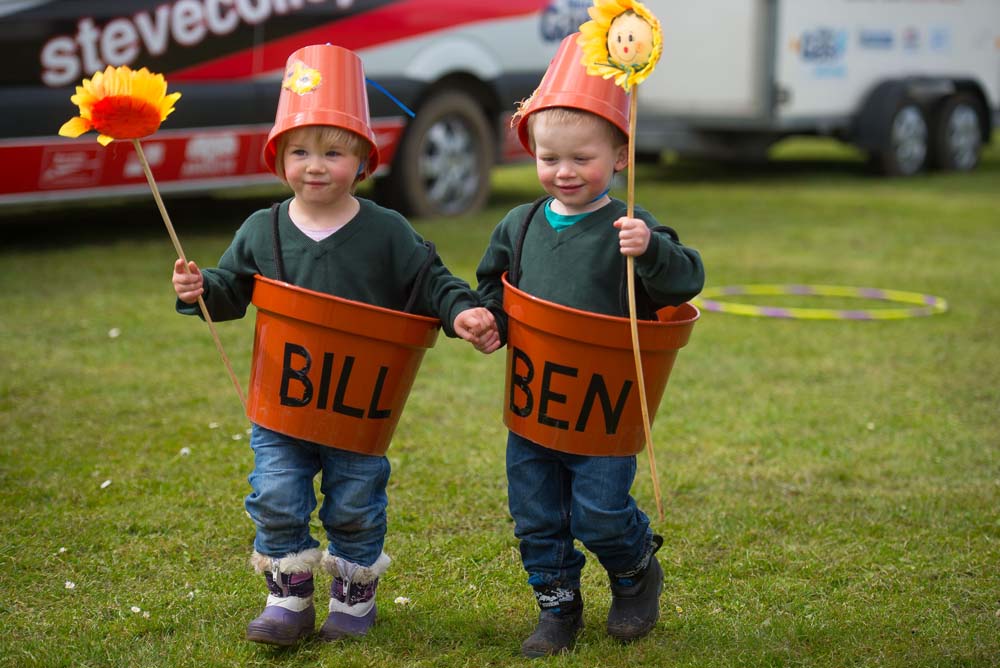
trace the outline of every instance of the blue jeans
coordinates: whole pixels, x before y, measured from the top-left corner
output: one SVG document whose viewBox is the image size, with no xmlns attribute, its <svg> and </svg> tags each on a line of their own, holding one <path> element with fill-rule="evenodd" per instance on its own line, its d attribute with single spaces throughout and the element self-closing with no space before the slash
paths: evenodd
<svg viewBox="0 0 1000 668">
<path fill-rule="evenodd" d="M 578 589 L 585 557 L 574 545 L 574 539 L 581 541 L 610 573 L 624 573 L 635 569 L 649 551 L 652 537 L 648 518 L 637 506 L 630 493 L 636 470 L 636 456 L 602 457 L 570 454 L 548 449 L 510 431 L 506 451 L 509 507 L 515 523 L 515 536 L 519 539 L 522 562 L 532 585 L 552 585 L 572 589 Z"/>
<path fill-rule="evenodd" d="M 349 452 L 294 438 L 253 424 L 250 443 L 254 453 L 255 467 L 248 479 L 253 490 L 246 498 L 244 506 L 256 525 L 254 549 L 265 556 L 276 558 L 320 546 L 310 533 L 310 517 L 317 504 L 313 479 L 321 471 L 320 489 L 324 498 L 318 514 L 329 540 L 329 553 L 365 567 L 373 564 L 382 552 L 386 530 L 387 483 L 390 475 L 388 458 Z"/>
</svg>

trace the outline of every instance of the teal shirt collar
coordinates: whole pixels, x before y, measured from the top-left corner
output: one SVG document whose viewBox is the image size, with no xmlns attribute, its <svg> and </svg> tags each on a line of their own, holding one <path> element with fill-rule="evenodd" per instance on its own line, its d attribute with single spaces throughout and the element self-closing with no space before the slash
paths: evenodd
<svg viewBox="0 0 1000 668">
<path fill-rule="evenodd" d="M 552 199 L 545 203 L 544 212 L 547 221 L 552 228 L 558 232 L 571 226 L 590 214 L 590 212 L 571 215 L 563 215 L 553 211 L 551 207 Z"/>
</svg>

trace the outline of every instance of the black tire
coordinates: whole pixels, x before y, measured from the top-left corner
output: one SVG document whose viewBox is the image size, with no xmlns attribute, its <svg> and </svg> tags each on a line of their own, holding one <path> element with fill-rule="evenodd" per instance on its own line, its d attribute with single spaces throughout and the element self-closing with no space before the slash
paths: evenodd
<svg viewBox="0 0 1000 668">
<path fill-rule="evenodd" d="M 935 110 L 932 120 L 931 164 L 938 169 L 957 171 L 971 171 L 978 165 L 983 139 L 984 112 L 981 103 L 972 95 L 960 93 L 946 98 Z"/>
<path fill-rule="evenodd" d="M 409 216 L 428 218 L 460 215 L 481 209 L 489 195 L 490 171 L 494 162 L 495 140 L 484 112 L 470 96 L 454 90 L 446 90 L 435 94 L 419 108 L 403 135 L 389 175 L 376 181 L 376 198 Z"/>
<path fill-rule="evenodd" d="M 904 97 L 896 107 L 883 131 L 882 145 L 878 150 L 873 152 L 871 157 L 875 167 L 882 173 L 888 176 L 913 176 L 925 167 L 929 150 L 929 135 L 927 119 L 924 110 L 912 99 Z"/>
</svg>

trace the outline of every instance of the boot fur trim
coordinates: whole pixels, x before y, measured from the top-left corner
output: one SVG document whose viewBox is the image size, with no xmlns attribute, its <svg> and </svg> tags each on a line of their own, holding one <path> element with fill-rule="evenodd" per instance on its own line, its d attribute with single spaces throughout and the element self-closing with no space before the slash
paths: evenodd
<svg viewBox="0 0 1000 668">
<path fill-rule="evenodd" d="M 250 560 L 251 565 L 257 573 L 274 572 L 275 568 L 278 572 L 286 574 L 311 573 L 321 563 L 322 553 L 317 547 L 296 553 L 292 553 L 280 558 L 269 557 L 254 550 Z"/>
<path fill-rule="evenodd" d="M 370 566 L 365 567 L 333 555 L 327 552 L 323 555 L 321 564 L 323 569 L 329 574 L 359 584 L 366 584 L 379 578 L 389 567 L 391 559 L 386 553 L 382 552 L 376 561 Z"/>
</svg>

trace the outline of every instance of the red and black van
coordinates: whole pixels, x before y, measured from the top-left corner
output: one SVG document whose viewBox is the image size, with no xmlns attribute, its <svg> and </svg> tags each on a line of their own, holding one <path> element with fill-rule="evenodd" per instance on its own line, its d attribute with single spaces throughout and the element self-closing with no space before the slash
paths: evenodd
<svg viewBox="0 0 1000 668">
<path fill-rule="evenodd" d="M 261 150 L 274 118 L 282 71 L 288 55 L 304 45 L 330 42 L 358 52 L 365 66 L 373 127 L 383 160 L 374 183 L 379 199 L 413 216 L 453 215 L 478 208 L 487 196 L 490 166 L 523 153 L 506 128 L 515 102 L 531 94 L 562 37 L 586 20 L 587 0 L 507 0 L 498 3 L 457 0 L 56 0 L 10 0 L 0 5 L 0 39 L 8 64 L 0 73 L 0 204 L 83 199 L 148 192 L 145 177 L 129 144 L 120 141 L 103 148 L 89 135 L 73 141 L 56 135 L 60 126 L 79 111 L 69 100 L 77 84 L 109 65 L 143 67 L 166 76 L 169 92 L 182 92 L 177 108 L 156 134 L 142 142 L 159 187 L 166 192 L 226 189 L 275 182 L 261 161 Z"/>
</svg>

